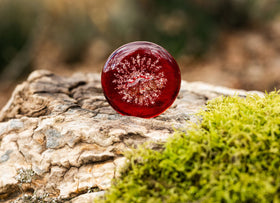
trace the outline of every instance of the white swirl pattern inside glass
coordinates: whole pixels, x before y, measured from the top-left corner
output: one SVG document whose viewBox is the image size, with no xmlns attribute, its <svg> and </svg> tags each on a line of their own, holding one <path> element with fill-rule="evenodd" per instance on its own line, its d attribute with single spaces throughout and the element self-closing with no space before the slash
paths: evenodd
<svg viewBox="0 0 280 203">
<path fill-rule="evenodd" d="M 141 57 L 139 54 L 135 57 L 130 57 L 129 60 L 125 59 L 117 64 L 116 65 L 116 73 L 113 74 L 115 78 L 112 82 L 116 84 L 115 88 L 121 96 L 122 100 L 129 103 L 135 103 L 133 104 L 148 106 L 155 103 L 157 98 L 160 96 L 162 89 L 166 86 L 167 80 L 163 72 L 161 71 L 162 67 L 159 63 L 159 59 L 153 60 L 149 57 L 145 56 Z"/>
</svg>

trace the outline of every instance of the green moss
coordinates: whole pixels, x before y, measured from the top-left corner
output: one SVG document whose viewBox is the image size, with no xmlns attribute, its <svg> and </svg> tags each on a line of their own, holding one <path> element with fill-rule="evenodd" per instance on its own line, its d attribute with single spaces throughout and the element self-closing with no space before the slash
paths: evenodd
<svg viewBox="0 0 280 203">
<path fill-rule="evenodd" d="M 245 99 L 237 96 L 229 97 L 220 97 L 211 101 L 207 105 L 207 110 L 199 113 L 202 119 L 198 124 L 193 124 L 187 130 L 187 134 L 178 131 L 167 142 L 161 151 L 156 151 L 143 147 L 128 155 L 129 162 L 120 179 L 116 180 L 113 186 L 101 202 L 150 202 L 154 203 L 161 202 L 280 202 L 280 97 L 279 92 L 273 92 L 262 97 L 255 95 L 248 95 Z"/>
</svg>

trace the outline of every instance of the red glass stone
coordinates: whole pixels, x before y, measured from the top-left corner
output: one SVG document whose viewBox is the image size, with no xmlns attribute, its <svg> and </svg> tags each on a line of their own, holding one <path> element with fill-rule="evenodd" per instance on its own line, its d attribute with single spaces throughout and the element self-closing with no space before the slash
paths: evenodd
<svg viewBox="0 0 280 203">
<path fill-rule="evenodd" d="M 177 96 L 180 89 L 181 79 L 180 70 L 175 60 L 165 49 L 160 46 L 150 42 L 139 41 L 126 44 L 114 51 L 108 59 L 102 71 L 101 80 L 103 91 L 106 98 L 110 105 L 120 114 L 145 118 L 151 118 L 159 115 L 172 105 Z"/>
</svg>

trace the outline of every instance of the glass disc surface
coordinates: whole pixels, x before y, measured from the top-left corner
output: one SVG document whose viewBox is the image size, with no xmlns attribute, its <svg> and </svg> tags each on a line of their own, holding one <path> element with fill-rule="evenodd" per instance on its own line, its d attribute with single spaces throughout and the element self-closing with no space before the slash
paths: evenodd
<svg viewBox="0 0 280 203">
<path fill-rule="evenodd" d="M 133 116 L 145 118 L 151 118 L 159 115 L 172 105 L 177 96 L 180 89 L 181 79 L 180 70 L 175 60 L 165 49 L 160 46 L 150 42 L 139 41 L 126 44 L 114 51 L 108 59 L 102 71 L 101 80 L 103 91 L 106 98 L 110 105 L 118 112 L 123 115 Z"/>
</svg>

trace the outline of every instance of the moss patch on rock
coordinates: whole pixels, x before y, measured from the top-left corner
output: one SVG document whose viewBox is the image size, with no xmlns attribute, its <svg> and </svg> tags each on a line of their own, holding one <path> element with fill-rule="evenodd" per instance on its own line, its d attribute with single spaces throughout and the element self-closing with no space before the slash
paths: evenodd
<svg viewBox="0 0 280 203">
<path fill-rule="evenodd" d="M 186 133 L 178 131 L 164 145 L 163 150 L 157 151 L 143 147 L 132 152 L 127 155 L 129 162 L 119 179 L 115 181 L 112 187 L 101 202 L 228 202 L 280 202 L 280 94 L 275 91 L 262 97 L 255 95 L 249 95 L 245 98 L 237 96 L 229 97 L 220 97 L 211 101 L 206 105 L 207 109 L 198 113 L 201 120 L 196 124 L 191 124 Z"/>
</svg>

